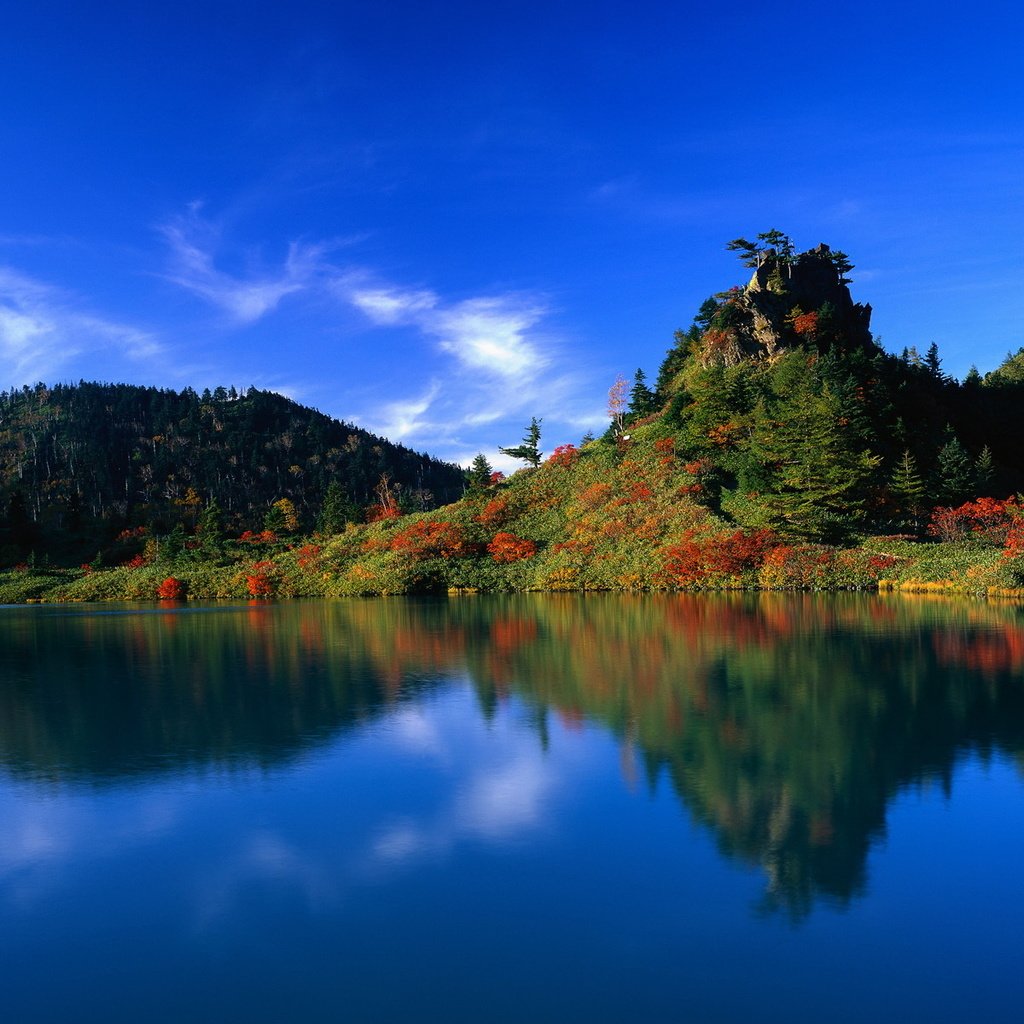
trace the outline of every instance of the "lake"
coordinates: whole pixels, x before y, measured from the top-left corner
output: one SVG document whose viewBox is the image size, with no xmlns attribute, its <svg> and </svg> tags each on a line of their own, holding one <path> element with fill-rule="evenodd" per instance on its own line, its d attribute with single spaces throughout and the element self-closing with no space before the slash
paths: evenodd
<svg viewBox="0 0 1024 1024">
<path fill-rule="evenodd" d="M 765 595 L 705 596 L 538 595 L 236 605 L 59 606 L 0 608 L 0 1007 L 9 1022 L 418 1021 L 1019 1021 L 1024 993 L 1024 609 L 936 597 Z"/>
</svg>

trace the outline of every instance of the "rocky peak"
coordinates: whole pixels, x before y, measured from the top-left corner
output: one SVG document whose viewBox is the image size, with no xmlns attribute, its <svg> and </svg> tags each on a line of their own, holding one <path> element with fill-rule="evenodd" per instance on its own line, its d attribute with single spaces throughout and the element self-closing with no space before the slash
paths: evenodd
<svg viewBox="0 0 1024 1024">
<path fill-rule="evenodd" d="M 845 275 L 852 267 L 844 253 L 835 251 L 825 244 L 795 255 L 784 235 L 785 243 L 779 247 L 761 248 L 740 238 L 729 247 L 740 250 L 753 273 L 747 286 L 715 296 L 719 308 L 708 319 L 697 354 L 703 364 L 733 365 L 745 359 L 769 359 L 781 350 L 801 344 L 822 349 L 836 346 L 849 350 L 875 347 L 869 330 L 871 307 L 853 302 Z"/>
</svg>

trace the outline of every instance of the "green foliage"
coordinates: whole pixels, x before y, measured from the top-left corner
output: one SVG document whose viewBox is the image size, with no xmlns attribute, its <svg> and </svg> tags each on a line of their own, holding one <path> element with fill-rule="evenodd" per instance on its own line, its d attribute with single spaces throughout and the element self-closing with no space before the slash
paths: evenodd
<svg viewBox="0 0 1024 1024">
<path fill-rule="evenodd" d="M 501 447 L 498 451 L 511 457 L 526 462 L 528 466 L 535 468 L 541 462 L 542 454 L 539 449 L 539 442 L 541 434 L 540 425 L 542 421 L 536 417 L 532 417 L 530 425 L 526 429 L 522 442 L 519 446 L 508 448 Z"/>
<path fill-rule="evenodd" d="M 482 494 L 490 485 L 493 468 L 483 453 L 477 453 L 467 473 L 467 483 L 470 494 Z"/>
</svg>

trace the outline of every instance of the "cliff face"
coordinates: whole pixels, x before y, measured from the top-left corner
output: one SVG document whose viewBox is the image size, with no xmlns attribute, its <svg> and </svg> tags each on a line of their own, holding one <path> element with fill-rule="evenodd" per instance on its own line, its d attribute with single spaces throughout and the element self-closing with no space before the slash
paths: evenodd
<svg viewBox="0 0 1024 1024">
<path fill-rule="evenodd" d="M 837 346 L 849 350 L 875 348 L 869 329 L 871 306 L 853 302 L 843 274 L 849 267 L 843 254 L 833 252 L 825 243 L 795 256 L 768 249 L 756 254 L 757 265 L 748 284 L 718 297 L 722 301 L 703 334 L 697 356 L 704 365 L 733 365 L 745 359 L 769 359 L 781 350 L 799 344 L 822 348 Z"/>
</svg>

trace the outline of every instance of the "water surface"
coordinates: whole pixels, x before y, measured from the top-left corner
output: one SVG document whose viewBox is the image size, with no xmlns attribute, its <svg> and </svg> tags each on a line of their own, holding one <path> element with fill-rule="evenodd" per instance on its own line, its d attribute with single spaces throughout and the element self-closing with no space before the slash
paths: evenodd
<svg viewBox="0 0 1024 1024">
<path fill-rule="evenodd" d="M 1020 609 L 960 601 L 838 596 L 628 597 L 607 595 L 322 602 L 226 606 L 0 609 L 0 970 L 5 1018 L 15 1021 L 558 1021 L 1020 1020 L 1020 922 L 1024 916 L 1024 621 Z"/>
</svg>

